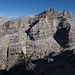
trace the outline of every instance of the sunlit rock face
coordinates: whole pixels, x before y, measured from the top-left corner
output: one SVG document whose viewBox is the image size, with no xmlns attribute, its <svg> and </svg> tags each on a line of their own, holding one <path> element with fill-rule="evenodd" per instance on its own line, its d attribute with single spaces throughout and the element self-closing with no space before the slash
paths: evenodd
<svg viewBox="0 0 75 75">
<path fill-rule="evenodd" d="M 59 52 L 64 49 L 69 48 L 74 48 L 75 42 L 74 42 L 75 26 L 75 21 L 70 12 L 65 10 L 60 12 L 58 12 L 51 8 L 45 10 L 39 14 L 32 16 L 23 17 L 9 21 L 0 26 L 0 54 L 1 52 L 0 57 L 0 68 L 3 69 L 7 69 L 7 70 L 12 67 L 16 64 L 18 63 L 19 55 L 23 52 L 27 57 L 28 55 L 28 57 L 32 55 L 32 59 L 37 59 L 42 58 L 48 55 L 49 53 L 54 52 Z"/>
<path fill-rule="evenodd" d="M 0 25 L 2 25 L 9 20 L 8 19 L 7 17 L 6 17 L 0 17 Z"/>
</svg>

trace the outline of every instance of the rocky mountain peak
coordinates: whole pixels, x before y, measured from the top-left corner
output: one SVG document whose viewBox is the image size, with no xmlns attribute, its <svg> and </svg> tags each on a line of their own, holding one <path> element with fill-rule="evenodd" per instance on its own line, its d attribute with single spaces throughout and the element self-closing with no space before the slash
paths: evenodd
<svg viewBox="0 0 75 75">
<path fill-rule="evenodd" d="M 54 10 L 55 9 L 49 8 L 40 13 L 40 14 L 36 15 L 39 16 L 39 18 L 45 18 L 46 16 L 49 16 L 51 19 L 53 15 L 57 14 L 57 11 Z M 50 16 L 51 16 L 51 17 Z"/>
<path fill-rule="evenodd" d="M 40 17 L 38 18 L 42 18 L 49 17 L 49 19 L 60 17 L 70 18 L 73 19 L 72 13 L 70 11 L 64 10 L 59 12 L 53 9 L 53 8 L 49 8 L 45 10 L 36 16 Z"/>
<path fill-rule="evenodd" d="M 54 11 L 52 12 L 56 11 L 52 8 L 49 8 L 43 11 L 49 12 Z"/>
<path fill-rule="evenodd" d="M 66 17 L 67 18 L 73 18 L 72 13 L 70 11 L 64 10 L 59 12 L 59 13 L 63 15 L 62 16 Z"/>
<path fill-rule="evenodd" d="M 35 60 L 43 58 L 47 56 L 48 55 L 53 52 L 58 53 L 64 50 L 70 49 L 69 50 L 75 49 L 75 35 L 74 37 L 75 33 L 75 20 L 72 16 L 72 14 L 68 11 L 64 10 L 60 12 L 58 12 L 51 8 L 50 8 L 48 9 L 47 9 L 40 13 L 31 17 L 32 16 L 18 18 L 7 22 L 5 23 L 1 26 L 0 27 L 0 54 L 1 52 L 0 57 L 1 57 L 0 60 L 0 69 L 6 69 L 8 70 L 12 67 L 17 63 L 18 63 L 18 60 L 22 52 L 27 58 L 28 58 L 32 56 L 32 60 Z"/>
</svg>

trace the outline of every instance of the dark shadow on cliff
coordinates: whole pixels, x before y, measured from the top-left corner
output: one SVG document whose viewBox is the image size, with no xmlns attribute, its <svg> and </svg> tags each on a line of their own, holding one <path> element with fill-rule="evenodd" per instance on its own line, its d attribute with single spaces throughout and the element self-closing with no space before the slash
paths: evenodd
<svg viewBox="0 0 75 75">
<path fill-rule="evenodd" d="M 66 26 L 65 28 L 63 24 L 65 22 L 63 22 L 61 23 L 60 23 L 58 28 L 56 32 L 53 37 L 54 37 L 54 38 L 60 46 L 64 48 L 69 47 L 68 45 L 69 39 L 69 35 L 70 27 L 71 27 L 69 23 L 66 24 Z"/>
<path fill-rule="evenodd" d="M 25 75 L 26 70 L 25 69 L 25 64 L 23 63 L 19 63 L 21 64 L 16 65 L 7 72 L 7 75 Z"/>
<path fill-rule="evenodd" d="M 30 62 L 26 67 L 25 63 L 20 63 L 17 65 L 16 65 L 13 67 L 8 71 L 3 71 L 3 74 L 6 75 L 61 75 L 59 74 L 64 75 L 73 75 L 75 72 L 75 64 L 74 66 L 75 62 L 75 58 L 74 60 L 75 56 L 75 54 L 72 52 L 75 50 L 65 50 L 67 51 L 63 51 L 58 53 L 54 53 L 54 52 L 49 54 L 49 55 L 44 58 L 43 58 Z"/>
<path fill-rule="evenodd" d="M 25 63 L 21 63 L 19 64 L 18 64 L 13 67 L 8 71 L 4 70 L 1 71 L 3 75 L 32 75 L 33 71 L 31 70 L 26 70 L 26 66 Z"/>
<path fill-rule="evenodd" d="M 44 59 L 40 59 L 33 62 L 35 64 L 38 66 L 36 68 L 33 75 L 72 75 L 73 73 L 75 73 L 75 66 L 74 63 L 75 63 L 75 59 L 73 59 L 75 57 L 75 55 L 73 54 L 73 50 L 66 50 L 66 51 L 63 51 L 57 54 L 53 52 L 53 53 L 50 53 L 49 56 L 47 56 Z M 72 60 L 73 60 L 73 61 Z M 73 62 L 73 63 L 72 63 Z"/>
<path fill-rule="evenodd" d="M 65 41 L 64 43 L 65 39 L 66 33 L 65 35 L 66 31 L 66 29 L 58 29 L 54 36 L 54 38 L 61 47 L 65 48 Z M 63 35 L 63 33 L 64 33 L 64 34 Z"/>
<path fill-rule="evenodd" d="M 38 19 L 37 21 L 36 21 L 31 24 L 29 29 L 25 31 L 27 35 L 28 36 L 29 36 L 31 40 L 34 40 L 33 35 L 29 33 L 32 32 L 32 27 L 36 25 L 39 21 Z"/>
</svg>

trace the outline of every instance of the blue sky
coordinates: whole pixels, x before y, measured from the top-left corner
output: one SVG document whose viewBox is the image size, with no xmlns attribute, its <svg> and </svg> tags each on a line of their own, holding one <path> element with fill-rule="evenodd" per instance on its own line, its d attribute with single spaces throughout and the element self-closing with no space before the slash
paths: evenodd
<svg viewBox="0 0 75 75">
<path fill-rule="evenodd" d="M 75 6 L 75 0 L 0 0 L 0 14 L 5 15 L 18 16 L 29 15 L 33 15 L 39 13 L 48 8 L 53 8 L 58 11 L 64 10 L 64 9 L 72 12 L 72 13 L 75 18 L 75 8 L 74 10 Z"/>
</svg>

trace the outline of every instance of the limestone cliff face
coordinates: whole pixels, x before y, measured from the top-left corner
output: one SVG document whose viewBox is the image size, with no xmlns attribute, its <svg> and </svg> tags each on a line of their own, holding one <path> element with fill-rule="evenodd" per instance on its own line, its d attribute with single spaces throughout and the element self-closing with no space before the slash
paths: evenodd
<svg viewBox="0 0 75 75">
<path fill-rule="evenodd" d="M 73 18 L 71 13 L 68 11 L 64 11 L 66 10 L 59 12 L 58 12 L 51 8 L 45 10 L 39 14 L 33 16 L 23 17 L 9 21 L 3 24 L 0 28 L 0 54 L 1 52 L 0 57 L 0 68 L 2 69 L 6 69 L 4 68 L 8 69 L 12 67 L 13 66 L 18 63 L 19 56 L 22 52 L 27 56 L 29 56 L 33 54 L 33 55 L 32 59 L 36 59 L 45 57 L 47 55 L 52 52 L 59 52 L 63 49 L 70 48 L 74 48 L 75 42 L 74 42 L 75 26 L 75 22 L 74 18 Z"/>
</svg>

